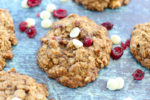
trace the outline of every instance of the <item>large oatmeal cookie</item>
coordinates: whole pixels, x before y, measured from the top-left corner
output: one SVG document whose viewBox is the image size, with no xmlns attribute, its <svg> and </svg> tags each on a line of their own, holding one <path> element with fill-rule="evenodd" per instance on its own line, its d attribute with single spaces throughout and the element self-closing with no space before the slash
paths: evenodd
<svg viewBox="0 0 150 100">
<path fill-rule="evenodd" d="M 122 7 L 120 6 L 126 5 L 131 1 L 129 0 L 72 0 L 75 1 L 77 3 L 82 5 L 87 9 L 101 11 L 105 10 L 103 9 L 105 8 L 113 8 L 111 9 Z"/>
<path fill-rule="evenodd" d="M 150 21 L 149 23 L 141 24 L 139 24 L 135 26 L 133 31 L 132 34 L 131 42 L 130 46 L 130 50 L 133 55 L 141 64 L 149 69 L 150 69 Z"/>
<path fill-rule="evenodd" d="M 47 99 L 48 95 L 48 92 L 46 86 L 43 84 L 36 83 L 36 81 L 34 79 L 30 77 L 16 72 L 15 69 L 11 69 L 13 70 L 7 72 L 3 71 L 0 71 L 0 100 L 49 100 Z"/>
<path fill-rule="evenodd" d="M 57 21 L 52 25 L 51 29 L 45 37 L 41 38 L 41 43 L 42 43 L 41 47 L 38 52 L 37 56 L 38 62 L 39 67 L 43 69 L 47 74 L 49 77 L 54 78 L 63 85 L 72 88 L 76 88 L 80 86 L 81 87 L 92 81 L 93 81 L 97 78 L 99 70 L 105 66 L 107 66 L 109 62 L 110 58 L 110 54 L 112 47 L 112 43 L 110 39 L 108 38 L 107 29 L 102 26 L 97 25 L 96 23 L 84 16 L 80 17 L 75 14 L 73 14 L 68 16 L 68 17 L 61 20 Z M 74 47 L 73 40 L 74 39 L 70 37 L 70 32 L 75 28 L 81 29 L 78 37 L 74 38 L 81 41 L 78 45 L 78 46 L 82 46 L 78 48 Z M 85 38 L 87 38 L 87 37 L 93 40 L 93 42 L 92 46 L 88 47 L 86 47 L 79 44 L 82 44 Z"/>
<path fill-rule="evenodd" d="M 17 39 L 15 34 L 14 33 L 14 26 L 13 21 L 8 11 L 3 9 L 0 9 L 0 70 L 2 70 L 6 63 L 5 60 L 8 59 L 12 59 L 13 55 L 12 50 L 12 45 L 16 45 L 17 43 Z"/>
</svg>

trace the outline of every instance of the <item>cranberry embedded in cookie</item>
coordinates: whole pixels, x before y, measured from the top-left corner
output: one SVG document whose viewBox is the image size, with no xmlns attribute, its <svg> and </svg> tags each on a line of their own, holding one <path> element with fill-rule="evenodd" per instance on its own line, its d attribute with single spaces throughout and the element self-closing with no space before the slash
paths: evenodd
<svg viewBox="0 0 150 100">
<path fill-rule="evenodd" d="M 110 59 L 110 55 L 112 47 L 112 43 L 110 39 L 108 37 L 107 29 L 102 26 L 97 25 L 96 23 L 84 16 L 81 17 L 75 14 L 72 14 L 65 18 L 60 20 L 53 23 L 50 30 L 45 37 L 41 38 L 41 47 L 38 52 L 37 55 L 37 62 L 40 68 L 44 70 L 47 74 L 50 77 L 55 79 L 63 85 L 71 88 L 75 88 L 84 86 L 88 83 L 93 81 L 98 77 L 98 73 L 101 68 L 108 65 Z"/>
</svg>

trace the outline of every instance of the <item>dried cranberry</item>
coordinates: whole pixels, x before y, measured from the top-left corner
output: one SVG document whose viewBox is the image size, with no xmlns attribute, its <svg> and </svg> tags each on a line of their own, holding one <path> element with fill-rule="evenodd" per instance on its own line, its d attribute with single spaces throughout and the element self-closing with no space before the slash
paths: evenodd
<svg viewBox="0 0 150 100">
<path fill-rule="evenodd" d="M 127 47 L 125 43 L 121 42 L 121 46 L 124 51 Z"/>
<path fill-rule="evenodd" d="M 131 75 L 133 76 L 135 80 L 142 80 L 144 77 L 144 72 L 142 70 L 138 69 Z"/>
<path fill-rule="evenodd" d="M 109 22 L 105 22 L 100 25 L 105 26 L 103 27 L 107 28 L 107 30 L 111 30 L 113 28 L 113 24 Z"/>
<path fill-rule="evenodd" d="M 40 5 L 40 4 L 42 0 L 28 0 L 27 3 L 28 6 L 30 7 L 34 7 Z"/>
<path fill-rule="evenodd" d="M 22 22 L 19 24 L 19 28 L 21 32 L 24 32 L 27 28 L 27 22 Z"/>
<path fill-rule="evenodd" d="M 123 54 L 123 49 L 120 47 L 116 47 L 112 49 L 111 53 L 111 57 L 116 60 L 120 58 Z"/>
<path fill-rule="evenodd" d="M 58 18 L 61 19 L 67 16 L 67 11 L 64 9 L 57 9 L 59 10 L 54 10 L 53 12 L 53 16 Z"/>
<path fill-rule="evenodd" d="M 40 17 L 40 15 L 41 14 L 37 13 L 36 17 Z"/>
<path fill-rule="evenodd" d="M 52 40 L 56 40 L 56 37 L 54 36 L 53 35 Z"/>
<path fill-rule="evenodd" d="M 86 38 L 84 41 L 84 46 L 88 47 L 92 45 L 93 43 L 92 39 L 90 38 Z"/>
<path fill-rule="evenodd" d="M 32 38 L 36 35 L 36 31 L 37 32 L 35 27 L 33 26 L 30 27 L 25 31 L 29 38 Z"/>
<path fill-rule="evenodd" d="M 56 26 L 55 26 L 54 30 L 55 28 L 55 30 L 60 28 L 61 29 L 64 27 L 62 25 L 58 25 Z"/>
<path fill-rule="evenodd" d="M 127 44 L 125 45 L 129 47 L 130 45 L 130 40 L 128 40 L 130 39 L 126 40 L 125 44 Z"/>
</svg>

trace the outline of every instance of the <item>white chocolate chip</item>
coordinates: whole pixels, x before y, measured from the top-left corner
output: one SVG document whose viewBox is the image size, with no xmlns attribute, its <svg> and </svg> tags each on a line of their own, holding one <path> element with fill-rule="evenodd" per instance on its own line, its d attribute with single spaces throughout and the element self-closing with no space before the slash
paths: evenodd
<svg viewBox="0 0 150 100">
<path fill-rule="evenodd" d="M 52 24 L 51 20 L 47 19 L 46 19 L 41 22 L 41 26 L 44 28 L 50 28 L 50 27 Z"/>
<path fill-rule="evenodd" d="M 48 4 L 46 8 L 47 11 L 52 12 L 56 9 L 56 6 L 53 4 Z"/>
<path fill-rule="evenodd" d="M 26 23 L 27 21 L 27 25 L 28 27 L 35 26 L 35 20 L 32 18 L 27 18 Z"/>
<path fill-rule="evenodd" d="M 123 100 L 133 100 L 133 99 L 129 97 L 130 98 L 126 98 Z"/>
<path fill-rule="evenodd" d="M 72 29 L 70 33 L 70 37 L 73 38 L 75 38 L 79 36 L 80 30 L 78 27 L 76 27 Z"/>
<path fill-rule="evenodd" d="M 109 79 L 107 83 L 107 88 L 110 90 L 116 90 L 118 86 L 118 84 L 116 80 L 114 79 Z"/>
<path fill-rule="evenodd" d="M 135 48 L 137 46 L 135 44 L 131 44 L 133 45 L 131 46 Z"/>
<path fill-rule="evenodd" d="M 84 44 L 80 41 L 76 39 L 73 39 L 72 41 L 75 47 L 78 48 L 82 47 L 83 45 Z"/>
<path fill-rule="evenodd" d="M 122 89 L 124 86 L 124 82 L 123 78 L 120 77 L 115 79 L 118 83 L 118 85 L 117 89 Z"/>
<path fill-rule="evenodd" d="M 115 44 L 120 44 L 121 40 L 121 38 L 117 35 L 113 35 L 112 34 L 111 39 L 114 45 Z"/>
<path fill-rule="evenodd" d="M 42 11 L 40 14 L 41 19 L 49 19 L 51 15 L 50 12 L 49 12 L 45 10 L 46 11 Z"/>
<path fill-rule="evenodd" d="M 68 0 L 61 0 L 61 2 L 66 2 L 70 0 Z"/>
<path fill-rule="evenodd" d="M 13 97 L 15 98 L 12 98 L 12 100 L 21 100 L 21 99 L 17 97 Z"/>
<path fill-rule="evenodd" d="M 27 4 L 27 0 L 22 0 L 21 5 L 23 8 L 29 8 L 29 6 Z"/>
<path fill-rule="evenodd" d="M 123 78 L 119 77 L 120 78 L 113 79 L 109 79 L 107 83 L 107 88 L 111 90 L 118 90 L 123 88 L 124 86 L 124 82 Z"/>
</svg>

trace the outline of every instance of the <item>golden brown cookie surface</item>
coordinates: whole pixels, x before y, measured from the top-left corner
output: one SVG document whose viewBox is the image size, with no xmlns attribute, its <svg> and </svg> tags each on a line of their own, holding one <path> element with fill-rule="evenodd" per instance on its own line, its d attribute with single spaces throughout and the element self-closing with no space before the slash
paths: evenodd
<svg viewBox="0 0 150 100">
<path fill-rule="evenodd" d="M 132 34 L 130 46 L 130 50 L 133 55 L 141 64 L 149 69 L 150 69 L 150 22 L 142 24 L 139 24 L 135 26 L 133 32 L 132 30 Z"/>
<path fill-rule="evenodd" d="M 112 8 L 113 9 L 118 8 L 124 5 L 126 5 L 131 1 L 129 0 L 72 0 L 75 1 L 77 3 L 82 5 L 87 9 L 93 10 L 102 11 L 106 8 Z"/>
<path fill-rule="evenodd" d="M 66 86 L 73 88 L 81 87 L 92 81 L 93 81 L 97 78 L 99 70 L 105 66 L 107 66 L 109 62 L 111 49 L 112 47 L 112 43 L 110 39 L 108 38 L 107 29 L 102 26 L 97 25 L 96 23 L 84 16 L 80 17 L 78 15 L 72 14 L 74 15 L 70 15 L 66 18 L 61 20 L 54 23 L 53 24 L 51 29 L 46 36 L 41 39 L 42 44 L 40 49 L 39 50 L 37 55 L 38 63 L 39 67 L 43 69 L 47 74 L 49 77 L 54 78 L 63 85 Z M 76 39 L 82 42 L 83 42 L 86 37 L 92 39 L 93 43 L 92 45 L 88 47 L 82 46 L 78 48 L 77 49 L 73 43 L 73 39 Z M 79 36 L 75 38 L 70 38 L 70 33 L 74 27 L 78 28 L 77 27 L 81 30 Z"/>
<path fill-rule="evenodd" d="M 2 70 L 6 63 L 5 60 L 8 59 L 12 59 L 13 55 L 12 50 L 12 45 L 16 45 L 17 43 L 17 39 L 15 34 L 14 33 L 14 26 L 13 21 L 8 11 L 3 9 L 0 9 L 0 70 Z"/>
<path fill-rule="evenodd" d="M 3 71 L 0 71 L 0 100 L 49 100 L 47 99 L 48 95 L 48 92 L 45 85 L 43 84 L 36 83 L 36 81 L 32 78 L 26 75 L 25 75 L 18 73 L 13 69 L 13 70 L 7 72 Z"/>
</svg>

